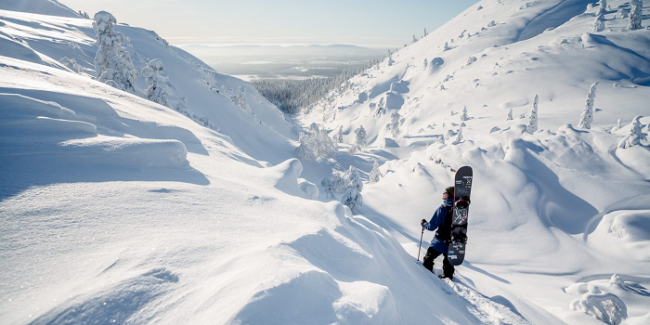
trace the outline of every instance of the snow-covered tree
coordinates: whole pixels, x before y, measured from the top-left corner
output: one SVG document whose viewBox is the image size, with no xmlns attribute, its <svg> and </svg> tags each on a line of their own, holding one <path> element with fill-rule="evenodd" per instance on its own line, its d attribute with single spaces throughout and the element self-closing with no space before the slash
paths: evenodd
<svg viewBox="0 0 650 325">
<path fill-rule="evenodd" d="M 529 133 L 535 133 L 538 129 L 538 119 L 537 115 L 538 111 L 538 95 L 536 95 L 534 99 L 533 106 L 529 117 L 529 121 L 527 129 Z"/>
<path fill-rule="evenodd" d="M 595 33 L 601 32 L 605 29 L 604 16 L 602 15 L 598 15 L 594 20 L 592 27 L 592 32 Z"/>
<path fill-rule="evenodd" d="M 607 1 L 605 0 L 600 0 L 599 3 L 599 8 L 597 14 L 597 16 L 600 16 L 605 14 L 607 10 Z"/>
<path fill-rule="evenodd" d="M 452 49 L 448 44 L 448 42 L 445 42 L 444 46 L 443 51 L 447 51 Z"/>
<path fill-rule="evenodd" d="M 392 59 L 392 54 L 390 48 L 388 51 L 388 66 L 392 66 L 394 62 Z"/>
<path fill-rule="evenodd" d="M 424 58 L 424 61 L 423 66 L 425 70 L 426 70 L 426 69 L 428 66 L 428 62 L 427 58 Z"/>
<path fill-rule="evenodd" d="M 296 150 L 296 154 L 300 159 L 315 160 L 320 160 L 326 158 L 336 151 L 336 145 L 329 137 L 326 130 L 322 129 L 314 122 L 310 127 L 309 133 L 302 133 L 299 138 L 300 145 Z"/>
<path fill-rule="evenodd" d="M 367 134 L 363 126 L 358 127 L 354 132 L 356 136 L 356 145 L 360 148 L 365 148 L 367 144 Z"/>
<path fill-rule="evenodd" d="M 428 35 L 427 30 L 428 29 L 424 28 L 424 35 L 422 36 L 426 37 Z"/>
<path fill-rule="evenodd" d="M 413 43 L 414 43 L 418 41 L 418 40 L 415 34 L 413 34 L 412 44 Z"/>
<path fill-rule="evenodd" d="M 363 201 L 361 193 L 359 193 L 356 189 L 352 188 L 349 188 L 344 194 L 341 200 L 341 203 L 349 207 L 352 212 L 357 211 L 361 206 L 362 208 L 362 201 Z"/>
<path fill-rule="evenodd" d="M 362 180 L 357 169 L 354 166 L 350 165 L 349 168 L 344 175 L 344 179 L 346 180 L 348 189 L 353 188 L 360 192 L 363 190 L 363 185 Z"/>
<path fill-rule="evenodd" d="M 332 171 L 332 175 L 322 180 L 320 184 L 324 187 L 327 197 L 333 197 L 337 194 L 344 193 L 347 189 L 347 183 L 343 176 L 338 171 Z"/>
<path fill-rule="evenodd" d="M 112 14 L 104 11 L 101 11 L 95 14 L 93 25 L 96 35 L 97 46 L 98 48 L 94 61 L 96 70 L 96 76 L 99 81 L 106 82 L 110 81 L 118 88 L 122 90 L 135 91 L 135 82 L 137 78 L 137 74 L 129 54 L 123 47 L 127 40 L 122 33 L 113 30 L 116 20 Z"/>
<path fill-rule="evenodd" d="M 335 142 L 339 143 L 343 143 L 343 133 L 342 126 L 340 126 L 338 130 L 338 132 L 335 136 Z"/>
<path fill-rule="evenodd" d="M 468 107 L 464 106 L 463 112 L 461 116 L 460 115 L 460 119 L 461 121 L 465 121 L 469 120 L 469 117 L 467 113 L 467 108 Z"/>
<path fill-rule="evenodd" d="M 495 20 L 492 20 L 488 25 L 488 27 L 492 27 L 496 26 L 496 24 Z"/>
<path fill-rule="evenodd" d="M 163 80 L 161 80 L 160 72 L 164 71 L 164 66 L 159 59 L 153 59 L 146 63 L 146 66 L 142 69 L 141 73 L 145 78 L 148 87 L 146 91 L 148 99 L 162 105 L 167 106 L 168 104 L 168 94 L 166 89 L 163 84 Z"/>
<path fill-rule="evenodd" d="M 623 149 L 627 149 L 639 144 L 641 140 L 646 140 L 646 135 L 642 131 L 642 125 L 640 120 L 643 116 L 637 116 L 632 120 L 630 131 L 628 135 L 620 141 L 618 147 Z"/>
<path fill-rule="evenodd" d="M 246 111 L 250 111 L 251 110 L 249 104 L 247 103 L 246 96 L 246 89 L 241 86 L 239 86 L 236 93 L 234 95 L 231 99 L 235 104 L 241 108 Z"/>
<path fill-rule="evenodd" d="M 455 142 L 463 142 L 464 140 L 463 132 L 463 128 L 461 127 L 458 132 L 456 136 Z"/>
<path fill-rule="evenodd" d="M 473 56 L 470 56 L 468 60 L 466 65 L 468 66 L 477 61 L 477 58 Z"/>
<path fill-rule="evenodd" d="M 395 112 L 391 114 L 391 121 L 389 125 L 388 124 L 388 129 L 392 131 L 392 134 L 394 138 L 398 137 L 400 133 L 400 128 L 399 130 L 401 116 L 399 113 Z"/>
<path fill-rule="evenodd" d="M 642 29 L 642 19 L 643 17 L 642 12 L 643 4 L 642 0 L 632 0 L 631 3 L 631 12 L 629 18 L 629 22 L 628 29 L 631 30 L 635 30 Z"/>
<path fill-rule="evenodd" d="M 379 169 L 379 165 L 377 161 L 375 160 L 373 163 L 373 168 L 369 174 L 369 179 L 371 183 L 377 183 L 383 176 L 383 175 Z"/>
<path fill-rule="evenodd" d="M 586 100 L 586 104 L 584 109 L 580 118 L 579 125 L 580 128 L 589 129 L 591 128 L 591 124 L 593 120 L 594 106 L 593 108 L 596 94 L 595 93 L 598 82 L 592 84 L 589 90 L 588 96 Z"/>
<path fill-rule="evenodd" d="M 507 118 L 506 120 L 508 121 L 513 120 L 513 112 L 512 108 L 511 108 L 508 113 Z"/>
</svg>

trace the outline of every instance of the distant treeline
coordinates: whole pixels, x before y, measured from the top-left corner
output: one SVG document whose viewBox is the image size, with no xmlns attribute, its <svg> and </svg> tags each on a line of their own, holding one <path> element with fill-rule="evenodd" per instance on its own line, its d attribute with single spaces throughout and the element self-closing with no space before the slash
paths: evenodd
<svg viewBox="0 0 650 325">
<path fill-rule="evenodd" d="M 337 76 L 326 78 L 314 78 L 302 80 L 280 79 L 270 79 L 256 80 L 251 82 L 254 87 L 268 100 L 277 106 L 283 111 L 292 114 L 298 113 L 302 109 L 306 108 L 322 99 L 331 91 L 336 90 L 340 92 L 349 86 L 348 80 L 354 76 L 381 62 L 378 58 L 377 60 L 372 60 L 364 66 L 353 69 L 343 71 Z"/>
</svg>

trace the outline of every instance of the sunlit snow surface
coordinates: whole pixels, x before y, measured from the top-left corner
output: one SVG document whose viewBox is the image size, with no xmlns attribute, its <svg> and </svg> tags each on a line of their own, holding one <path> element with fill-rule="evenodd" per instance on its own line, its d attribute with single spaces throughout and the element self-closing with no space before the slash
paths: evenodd
<svg viewBox="0 0 650 325">
<path fill-rule="evenodd" d="M 245 82 L 214 72 L 199 60 L 165 42 L 153 32 L 121 25 L 116 29 L 130 38 L 132 59 L 139 70 L 148 59 L 161 58 L 175 102 L 185 101 L 189 113 L 210 120 L 212 128 L 203 127 L 192 118 L 142 98 L 144 93 L 129 94 L 92 80 L 95 49 L 91 21 L 0 10 L 0 323 L 5 324 L 517 324 L 646 324 L 650 318 L 650 153 L 647 140 L 628 150 L 616 146 L 628 132 L 633 116 L 650 114 L 650 31 L 624 31 L 627 21 L 616 11 L 630 8 L 625 1 L 608 1 L 604 32 L 590 34 L 597 6 L 586 8 L 592 1 L 489 1 L 482 1 L 430 35 L 394 54 L 392 67 L 384 63 L 351 80 L 349 89 L 300 117 L 300 124 L 322 123 L 335 134 L 343 125 L 345 142 L 353 142 L 355 128 L 363 124 L 369 135 L 369 148 L 356 155 L 347 154 L 350 144 L 341 144 L 338 154 L 320 163 L 296 160 L 293 152 L 299 130 Z M 420 219 L 429 217 L 440 203 L 440 194 L 453 180 L 452 168 L 472 165 L 475 175 L 467 257 L 452 283 L 439 280 L 416 263 Z M 377 183 L 363 186 L 364 206 L 355 215 L 315 186 L 333 170 L 346 170 L 351 164 L 367 173 L 377 159 L 385 176 Z M 599 81 L 592 129 L 577 128 L 590 84 Z M 539 95 L 539 130 L 535 135 L 526 133 L 527 118 L 535 94 Z M 386 127 L 393 112 L 401 114 L 401 134 L 395 138 Z M 237 106 L 228 96 L 242 86 L 249 108 Z M 470 117 L 463 128 L 464 141 L 455 142 L 464 105 Z M 77 73 L 60 62 L 63 57 L 74 58 L 81 68 Z M 510 108 L 515 120 L 505 121 Z M 141 76 L 137 88 L 146 88 Z"/>
</svg>

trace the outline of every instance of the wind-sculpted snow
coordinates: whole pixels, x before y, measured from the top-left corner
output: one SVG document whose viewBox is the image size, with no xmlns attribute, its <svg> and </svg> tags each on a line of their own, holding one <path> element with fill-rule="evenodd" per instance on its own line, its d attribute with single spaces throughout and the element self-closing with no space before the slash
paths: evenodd
<svg viewBox="0 0 650 325">
<path fill-rule="evenodd" d="M 179 282 L 179 276 L 164 268 L 158 268 L 121 282 L 113 286 L 87 296 L 74 297 L 66 304 L 50 311 L 37 319 L 28 324 L 33 325 L 78 324 L 112 324 L 143 323 L 148 321 L 156 312 L 143 310 L 146 306 L 160 296 L 166 293 Z"/>
<path fill-rule="evenodd" d="M 324 159 L 299 161 L 294 154 L 301 126 L 293 125 L 244 82 L 217 73 L 186 52 L 174 47 L 154 32 L 118 24 L 115 29 L 132 39 L 127 48 L 138 71 L 154 59 L 160 60 L 156 84 L 168 87 L 168 107 L 147 100 L 145 77 L 139 76 L 132 94 L 93 80 L 94 34 L 88 20 L 0 11 L 1 52 L 0 74 L 0 319 L 3 324 L 127 323 L 132 324 L 474 324 L 646 324 L 650 318 L 649 279 L 650 144 L 646 137 L 650 41 L 645 30 L 626 31 L 627 22 L 617 10 L 630 8 L 626 1 L 609 1 L 602 32 L 591 33 L 597 6 L 569 6 L 582 1 L 484 0 L 422 39 L 392 54 L 392 65 L 384 62 L 351 79 L 349 88 L 297 119 L 306 126 L 316 123 L 338 145 Z M 475 170 L 466 258 L 451 281 L 438 279 L 442 260 L 435 260 L 434 275 L 414 261 L 427 247 L 433 233 L 425 232 L 419 253 L 420 219 L 429 219 L 441 202 L 441 192 L 453 183 L 454 171 L 467 164 Z M 364 197 L 354 214 L 320 186 L 323 179 L 345 170 L 354 170 L 354 186 Z M 590 129 L 577 127 L 592 84 L 598 81 Z M 538 131 L 529 126 L 536 97 Z M 628 146 L 618 147 L 621 140 L 633 134 Z"/>
<path fill-rule="evenodd" d="M 390 64 L 387 60 L 350 79 L 351 88 L 313 108 L 302 120 L 305 125 L 318 121 L 333 133 L 340 128 L 351 131 L 361 126 L 367 131 L 368 147 L 359 157 L 366 155 L 379 160 L 383 179 L 363 188 L 364 208 L 357 211 L 390 231 L 409 253 L 418 257 L 420 230 L 418 220 L 430 217 L 438 205 L 440 192 L 452 183 L 453 171 L 464 165 L 472 166 L 475 174 L 466 258 L 467 263 L 456 269 L 474 285 L 491 289 L 480 292 L 486 297 L 497 296 L 507 297 L 523 320 L 506 317 L 498 320 L 505 323 L 587 323 L 597 321 L 591 316 L 614 323 L 643 323 L 650 311 L 638 297 L 615 294 L 623 304 L 608 296 L 567 296 L 562 290 L 561 282 L 572 282 L 598 275 L 620 273 L 622 278 L 634 278 L 641 287 L 650 286 L 648 256 L 650 236 L 647 232 L 650 152 L 644 125 L 649 123 L 646 104 L 650 99 L 646 81 L 650 75 L 650 33 L 627 30 L 629 1 L 608 1 L 602 20 L 605 28 L 593 34 L 593 22 L 600 7 L 595 1 L 551 0 L 528 1 L 486 0 L 477 4 L 426 37 L 393 53 Z M 585 104 L 594 110 L 588 127 L 578 127 Z M 343 143 L 354 143 L 354 134 L 345 133 Z M 366 102 L 356 100 L 361 92 L 370 94 Z M 496 308 L 483 321 L 498 319 Z M 598 81 L 595 100 L 588 90 Z M 635 137 L 625 146 L 619 144 L 627 137 Z M 643 116 L 637 127 L 633 126 L 636 116 Z M 390 118 L 399 113 L 399 124 Z M 425 244 L 432 234 L 424 232 Z M 481 305 L 480 299 L 471 302 L 473 306 Z M 407 84 L 407 89 L 390 85 Z"/>
</svg>

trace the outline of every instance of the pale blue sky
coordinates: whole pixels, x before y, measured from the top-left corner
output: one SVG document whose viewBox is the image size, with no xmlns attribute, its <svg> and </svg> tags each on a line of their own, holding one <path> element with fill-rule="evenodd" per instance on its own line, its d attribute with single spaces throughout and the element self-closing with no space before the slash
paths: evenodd
<svg viewBox="0 0 650 325">
<path fill-rule="evenodd" d="M 153 30 L 176 44 L 192 42 L 214 42 L 226 44 L 244 43 L 249 44 L 351 44 L 376 47 L 398 47 L 410 41 L 413 34 L 421 36 L 424 28 L 431 32 L 479 0 L 323 0 L 319 1 L 307 0 L 58 0 L 74 9 L 85 11 L 91 16 L 99 10 L 105 10 L 113 14 L 118 21 Z"/>
</svg>

